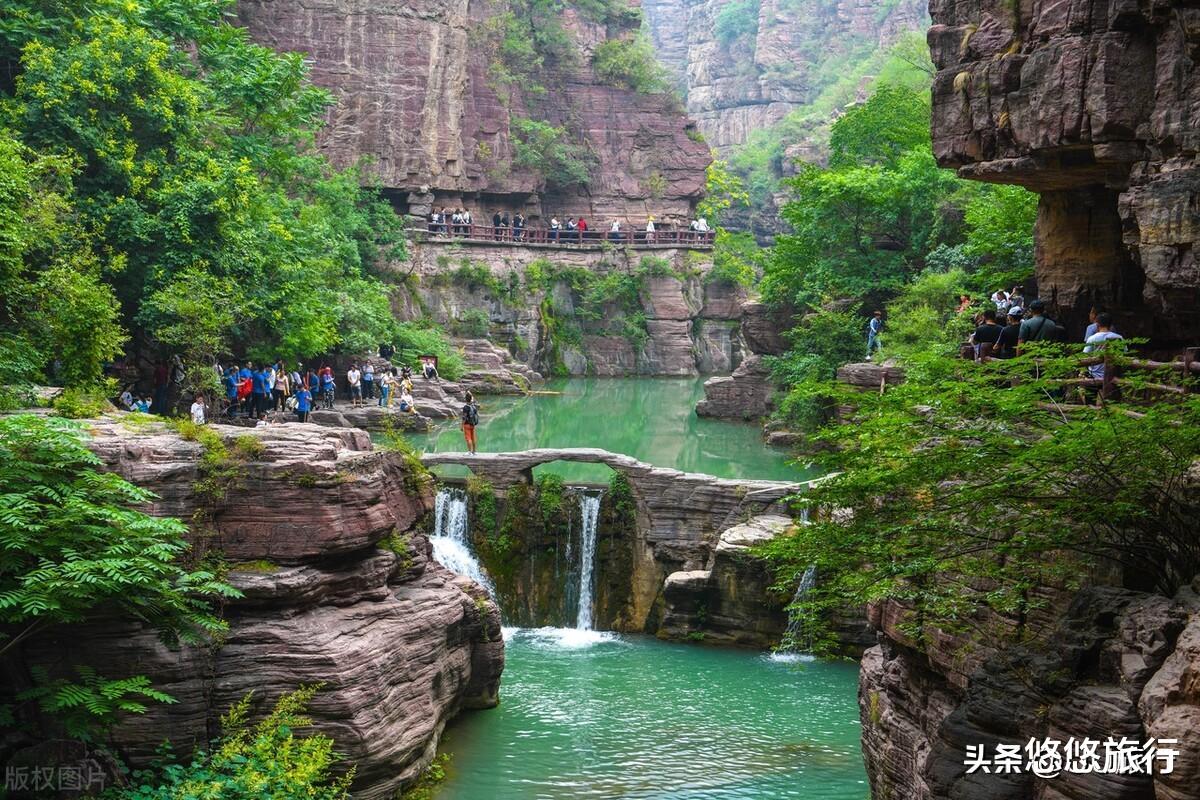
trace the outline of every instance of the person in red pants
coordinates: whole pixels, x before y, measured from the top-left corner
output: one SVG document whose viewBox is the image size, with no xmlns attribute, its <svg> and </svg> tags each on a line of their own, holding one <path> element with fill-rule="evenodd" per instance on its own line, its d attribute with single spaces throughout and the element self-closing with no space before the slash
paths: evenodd
<svg viewBox="0 0 1200 800">
<path fill-rule="evenodd" d="M 476 444 L 475 429 L 479 420 L 478 407 L 474 400 L 472 393 L 468 391 L 465 396 L 465 403 L 461 411 L 462 428 L 469 453 L 476 454 Z"/>
</svg>

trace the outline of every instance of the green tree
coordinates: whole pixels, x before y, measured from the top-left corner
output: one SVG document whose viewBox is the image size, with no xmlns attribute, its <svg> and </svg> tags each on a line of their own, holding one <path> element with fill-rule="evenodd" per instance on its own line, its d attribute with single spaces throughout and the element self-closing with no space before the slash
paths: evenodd
<svg viewBox="0 0 1200 800">
<path fill-rule="evenodd" d="M 1033 590 L 1042 586 L 1076 587 L 1090 569 L 1119 568 L 1128 586 L 1171 594 L 1200 569 L 1200 550 L 1192 530 L 1198 504 L 1186 478 L 1200 454 L 1200 404 L 1195 396 L 1133 412 L 1115 405 L 1065 409 L 1057 403 L 1062 381 L 1078 375 L 1078 348 L 1044 346 L 1035 354 L 978 365 L 939 354 L 915 354 L 906 361 L 906 382 L 884 393 L 848 394 L 843 400 L 858 406 L 853 425 L 831 426 L 823 436 L 835 449 L 820 460 L 831 475 L 798 500 L 813 510 L 813 522 L 768 546 L 784 589 L 810 564 L 818 567 L 818 588 L 802 603 L 801 616 L 816 626 L 828 610 L 884 599 L 897 600 L 910 611 L 906 628 L 915 638 L 927 635 L 930 625 L 956 631 L 987 617 L 977 612 L 986 607 L 1014 622 L 1019 637 L 1044 596 Z M 1125 358 L 1115 347 L 1110 354 L 1118 364 Z M 1161 380 L 1149 375 L 1131 382 Z"/>
<path fill-rule="evenodd" d="M 61 218 L 75 220 L 97 258 L 78 246 L 71 262 L 76 272 L 107 286 L 121 302 L 120 320 L 151 335 L 171 337 L 182 317 L 138 312 L 155 296 L 162 300 L 195 283 L 197 273 L 238 289 L 235 326 L 226 326 L 221 346 L 309 355 L 380 339 L 392 324 L 377 269 L 405 254 L 399 218 L 357 170 L 335 170 L 312 146 L 330 96 L 309 84 L 302 55 L 281 55 L 251 42 L 245 30 L 228 24 L 226 0 L 93 0 L 79 4 L 16 0 L 6 10 L 15 22 L 0 29 L 0 52 L 11 79 L 0 83 L 0 107 L 15 137 L 27 150 L 19 155 L 27 175 L 55 175 Z M 111 326 L 100 325 L 94 341 L 65 355 L 92 362 L 113 352 Z M 99 323 L 115 317 L 99 289 L 78 290 Z M 65 319 L 60 335 L 76 334 L 82 326 Z"/>
</svg>

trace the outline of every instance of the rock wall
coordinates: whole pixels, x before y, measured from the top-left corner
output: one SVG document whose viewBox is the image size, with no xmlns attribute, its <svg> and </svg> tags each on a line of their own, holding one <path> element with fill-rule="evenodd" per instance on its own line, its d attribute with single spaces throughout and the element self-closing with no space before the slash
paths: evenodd
<svg viewBox="0 0 1200 800">
<path fill-rule="evenodd" d="M 1110 588 L 1088 589 L 1057 610 L 1061 617 L 1044 638 L 999 650 L 997 644 L 1012 636 L 942 637 L 920 644 L 899 629 L 905 613 L 894 605 L 874 609 L 873 620 L 881 632 L 880 643 L 863 657 L 859 691 L 864 751 L 873 797 L 893 800 L 963 798 L 974 800 L 1126 800 L 1195 798 L 1200 780 L 1200 693 L 1196 692 L 1200 663 L 1200 579 L 1171 598 Z M 1065 772 L 1057 777 L 1037 778 L 1024 769 L 1020 774 L 967 774 L 963 763 L 966 745 L 985 745 L 992 754 L 999 743 L 1024 747 L 1030 738 L 1106 740 L 1110 736 L 1144 742 L 1151 738 L 1177 739 L 1180 756 L 1172 773 L 1153 776 Z"/>
<path fill-rule="evenodd" d="M 747 297 L 743 288 L 705 279 L 712 266 L 711 252 L 670 247 L 649 250 L 600 247 L 586 249 L 470 243 L 443 243 L 436 241 L 413 244 L 412 263 L 406 266 L 408 294 L 398 294 L 394 309 L 400 319 L 431 317 L 456 332 L 471 315 L 486 317 L 486 330 L 473 331 L 509 348 L 519 359 L 542 374 L 687 376 L 728 372 L 740 365 L 745 353 L 741 321 Z M 661 259 L 668 269 L 642 277 L 637 311 L 644 321 L 633 320 L 632 336 L 624 324 L 630 310 L 609 306 L 593 319 L 577 313 L 586 293 L 572 286 L 570 272 L 584 270 L 598 277 L 614 272 L 636 274 L 646 256 Z M 564 276 L 547 287 L 544 280 L 531 279 L 530 269 L 556 270 Z M 568 337 L 557 330 L 553 320 L 569 320 L 576 334 Z"/>
<path fill-rule="evenodd" d="M 883 3 L 872 0 L 762 0 L 758 3 L 735 0 L 643 0 L 643 9 L 661 61 L 670 68 L 685 93 L 687 110 L 711 144 L 723 151 L 747 141 L 751 133 L 777 123 L 791 111 L 811 103 L 822 89 L 842 75 L 837 65 L 850 56 L 890 45 L 902 32 L 920 30 L 925 18 L 925 0 L 893 0 Z M 752 29 L 739 36 L 722 37 L 717 32 L 717 20 L 736 5 L 757 16 Z"/>
<path fill-rule="evenodd" d="M 188 753 L 217 734 L 219 716 L 251 690 L 257 711 L 266 711 L 278 696 L 303 684 L 324 682 L 311 707 L 315 729 L 331 736 L 347 762 L 357 764 L 354 797 L 383 800 L 413 781 L 431 760 L 444 725 L 460 710 L 495 706 L 504 656 L 498 610 L 480 587 L 430 561 L 428 541 L 414 526 L 431 508 L 430 486 L 397 453 L 373 452 L 364 432 L 295 424 L 254 429 L 213 426 L 224 437 L 254 437 L 263 449 L 243 464 L 220 503 L 203 503 L 196 489 L 201 448 L 158 423 L 127 427 L 112 418 L 93 423 L 93 445 L 105 467 L 159 494 L 149 512 L 189 520 L 195 557 L 218 555 L 231 565 L 229 581 L 245 595 L 224 607 L 229 633 L 210 647 L 167 648 L 152 631 L 126 621 L 67 628 L 25 644 L 26 663 L 46 665 L 53 673 L 80 662 L 95 665 L 109 678 L 144 673 L 178 701 L 172 705 L 153 704 L 144 715 L 126 715 L 111 735 L 118 752 L 136 767 L 149 761 L 162 741 L 170 739 L 178 753 Z"/>
<path fill-rule="evenodd" d="M 1164 344 L 1195 343 L 1194 331 L 1200 319 L 1200 273 L 1193 254 L 1198 229 L 1197 204 L 1200 176 L 1196 166 L 1200 85 L 1193 70 L 1199 27 L 1193 4 L 1181 0 L 1141 3 L 1122 0 L 932 0 L 929 42 L 938 71 L 933 90 L 933 133 L 935 154 L 942 165 L 957 168 L 963 177 L 1023 185 L 1041 194 L 1037 226 L 1037 275 L 1040 290 L 1058 315 L 1079 327 L 1093 302 L 1117 312 L 1122 333 L 1152 336 Z"/>
<path fill-rule="evenodd" d="M 365 157 L 400 209 L 424 216 L 433 205 L 470 206 L 480 221 L 498 206 L 535 218 L 553 213 L 583 215 L 598 224 L 608 217 L 644 221 L 647 215 L 684 225 L 703 192 L 709 149 L 688 132 L 691 124 L 668 95 L 647 95 L 603 84 L 590 69 L 594 46 L 611 37 L 628 37 L 638 28 L 636 12 L 605 24 L 592 22 L 569 7 L 561 16 L 576 48 L 574 64 L 559 65 L 546 78 L 550 91 L 529 98 L 501 89 L 494 75 L 498 56 L 493 23 L 510 8 L 505 0 L 384 0 L 238 0 L 238 17 L 255 39 L 278 50 L 302 52 L 311 60 L 312 81 L 331 90 L 337 100 L 319 144 L 336 163 L 349 165 Z M 519 116 L 567 127 L 572 140 L 584 146 L 596 162 L 587 185 L 569 189 L 549 188 L 541 176 L 515 162 L 513 122 Z"/>
</svg>

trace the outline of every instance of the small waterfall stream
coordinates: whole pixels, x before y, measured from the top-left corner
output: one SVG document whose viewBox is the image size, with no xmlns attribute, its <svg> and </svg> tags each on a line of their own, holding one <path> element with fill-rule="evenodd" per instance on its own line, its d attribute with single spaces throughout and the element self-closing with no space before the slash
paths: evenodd
<svg viewBox="0 0 1200 800">
<path fill-rule="evenodd" d="M 596 532 L 599 514 L 601 495 L 597 493 L 580 492 L 581 534 L 579 584 L 577 611 L 575 628 L 579 630 L 592 630 L 594 625 L 593 594 L 596 541 Z"/>
<path fill-rule="evenodd" d="M 471 578 L 484 587 L 493 598 L 497 595 L 494 585 L 470 547 L 467 496 L 464 489 L 447 487 L 439 490 L 435 500 L 434 532 L 430 539 L 435 560 L 455 573 Z"/>
<path fill-rule="evenodd" d="M 809 653 L 812 648 L 812 641 L 808 640 L 803 628 L 806 621 L 804 617 L 793 613 L 790 619 L 777 654 L 794 656 Z M 816 584 L 817 571 L 815 565 L 809 565 L 802 575 L 792 600 L 792 605 L 803 599 Z"/>
</svg>

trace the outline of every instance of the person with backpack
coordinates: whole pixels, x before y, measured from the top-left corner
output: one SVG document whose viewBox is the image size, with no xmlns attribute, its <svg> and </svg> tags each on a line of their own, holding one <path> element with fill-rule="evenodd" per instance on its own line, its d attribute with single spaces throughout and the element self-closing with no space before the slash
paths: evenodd
<svg viewBox="0 0 1200 800">
<path fill-rule="evenodd" d="M 880 337 L 883 325 L 883 318 L 882 311 L 876 310 L 868 324 L 867 337 L 867 349 L 866 360 L 870 361 L 872 357 L 873 353 L 881 349 L 881 344 Z"/>
<path fill-rule="evenodd" d="M 301 423 L 308 422 L 312 404 L 312 395 L 306 384 L 301 383 L 294 395 L 295 403 L 295 409 L 297 416 L 297 421 Z"/>
<path fill-rule="evenodd" d="M 469 453 L 476 454 L 476 442 L 475 429 L 479 421 L 478 407 L 471 392 L 467 391 L 465 395 L 465 403 L 461 410 L 462 429 Z"/>
<path fill-rule="evenodd" d="M 1035 341 L 1063 341 L 1065 337 L 1065 329 L 1056 322 L 1045 315 L 1045 302 L 1037 298 L 1029 304 L 1030 316 L 1021 322 L 1018 337 L 1018 346 Z"/>
</svg>

